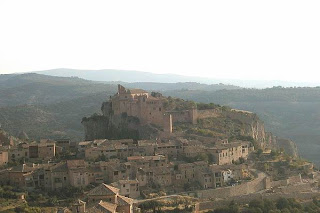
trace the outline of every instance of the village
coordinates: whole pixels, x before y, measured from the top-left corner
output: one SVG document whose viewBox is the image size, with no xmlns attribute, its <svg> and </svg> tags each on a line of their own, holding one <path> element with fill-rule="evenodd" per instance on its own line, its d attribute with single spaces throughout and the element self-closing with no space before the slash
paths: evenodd
<svg viewBox="0 0 320 213">
<path fill-rule="evenodd" d="M 191 134 L 175 131 L 175 126 L 185 122 L 193 126 L 204 119 L 218 116 L 218 109 L 209 109 L 201 110 L 194 108 L 178 110 L 166 110 L 167 99 L 158 93 L 151 94 L 141 89 L 130 90 L 118 85 L 118 93 L 103 104 L 102 111 L 104 116 L 110 118 L 108 122 L 117 125 L 119 116 L 134 117 L 139 119 L 138 126 L 128 127 L 138 131 L 146 125 L 152 125 L 160 131 L 156 134 L 142 138 L 102 138 L 97 134 L 91 131 L 85 141 L 71 141 L 67 139 L 43 139 L 39 141 L 32 141 L 22 134 L 20 138 L 0 137 L 0 186 L 10 186 L 21 189 L 25 192 L 40 191 L 46 192 L 63 190 L 69 187 L 81 189 L 85 192 L 59 212 L 141 212 L 140 206 L 144 201 L 178 195 L 190 197 L 199 200 L 191 206 L 192 212 L 198 212 L 212 208 L 217 204 L 217 199 L 226 199 L 248 195 L 263 191 L 273 192 L 276 187 L 286 187 L 293 191 L 299 191 L 307 189 L 314 194 L 317 175 L 311 163 L 295 159 L 285 155 L 283 150 L 277 150 L 262 143 L 257 147 L 258 135 L 257 131 L 252 137 L 228 138 Z M 314 184 L 310 187 L 302 186 L 304 180 L 308 180 L 307 184 Z M 239 112 L 246 116 L 249 112 Z M 278 177 L 285 174 L 282 179 Z"/>
</svg>

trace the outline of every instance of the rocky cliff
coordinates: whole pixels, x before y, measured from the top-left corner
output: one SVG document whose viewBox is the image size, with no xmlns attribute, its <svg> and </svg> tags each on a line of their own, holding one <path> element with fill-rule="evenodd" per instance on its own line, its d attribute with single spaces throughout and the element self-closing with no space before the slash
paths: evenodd
<svg viewBox="0 0 320 213">
<path fill-rule="evenodd" d="M 294 157 L 298 157 L 299 155 L 298 149 L 296 145 L 292 140 L 281 138 L 278 137 L 273 135 L 273 134 L 269 132 L 267 133 L 266 134 L 266 147 L 272 149 L 280 149 L 282 148 L 285 152 L 286 153 Z"/>
<path fill-rule="evenodd" d="M 101 115 L 95 114 L 91 116 L 83 118 L 82 121 L 85 131 L 85 140 L 106 139 L 124 139 L 128 138 L 135 139 L 149 139 L 156 138 L 159 134 L 159 130 L 151 125 L 140 125 L 140 122 L 138 118 L 130 116 L 123 114 L 120 116 L 116 116 L 111 114 L 107 115 L 108 114 Z"/>
<path fill-rule="evenodd" d="M 240 122 L 241 124 L 240 131 L 240 135 L 252 137 L 254 140 L 260 144 L 260 146 L 264 148 L 266 145 L 266 136 L 264 124 L 255 113 L 244 111 L 232 109 L 233 110 L 227 111 L 221 116 L 225 116 L 236 122 Z"/>
<path fill-rule="evenodd" d="M 258 142 L 261 148 L 278 149 L 283 149 L 288 154 L 295 157 L 298 157 L 298 150 L 296 144 L 292 141 L 288 139 L 280 138 L 276 136 L 269 132 L 266 132 L 265 129 L 264 122 L 260 120 L 258 116 L 254 113 L 238 110 L 231 110 L 224 114 L 234 120 L 238 120 L 243 124 L 242 126 L 241 135 L 247 136 L 251 136 L 256 142 Z"/>
</svg>

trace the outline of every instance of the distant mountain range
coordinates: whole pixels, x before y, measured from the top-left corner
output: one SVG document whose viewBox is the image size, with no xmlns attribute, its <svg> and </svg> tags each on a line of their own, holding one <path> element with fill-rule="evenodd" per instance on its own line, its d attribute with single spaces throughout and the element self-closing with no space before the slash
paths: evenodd
<svg viewBox="0 0 320 213">
<path fill-rule="evenodd" d="M 122 70 L 106 69 L 100 70 L 82 70 L 62 68 L 60 69 L 55 69 L 35 72 L 35 73 L 54 76 L 69 77 L 77 77 L 82 78 L 88 80 L 98 81 L 113 82 L 126 82 L 130 83 L 139 82 L 175 83 L 182 82 L 194 82 L 206 84 L 219 84 L 232 85 L 249 88 L 266 88 L 275 86 L 292 87 L 311 87 L 320 86 L 320 81 L 315 83 L 305 82 L 295 82 L 263 80 L 248 80 L 226 79 L 204 78 L 205 77 L 188 76 L 172 74 L 158 74 L 147 72 L 136 71 Z"/>
</svg>

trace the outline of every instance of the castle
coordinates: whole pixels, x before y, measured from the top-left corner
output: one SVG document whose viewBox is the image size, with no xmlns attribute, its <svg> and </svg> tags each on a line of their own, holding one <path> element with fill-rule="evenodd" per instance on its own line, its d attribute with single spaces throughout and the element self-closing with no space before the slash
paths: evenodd
<svg viewBox="0 0 320 213">
<path fill-rule="evenodd" d="M 104 139 L 124 139 L 128 138 L 137 139 L 164 138 L 174 136 L 173 131 L 173 126 L 179 123 L 187 123 L 195 125 L 201 120 L 209 118 L 222 117 L 234 120 L 238 120 L 242 123 L 248 125 L 248 128 L 242 130 L 244 135 L 253 131 L 252 136 L 255 140 L 259 138 L 259 142 L 265 143 L 264 127 L 254 113 L 241 111 L 230 109 L 226 109 L 220 106 L 214 106 L 206 105 L 201 107 L 195 103 L 193 104 L 187 101 L 162 96 L 162 94 L 155 92 L 148 93 L 147 91 L 140 89 L 128 89 L 118 84 L 118 90 L 115 95 L 111 96 L 109 100 L 103 103 L 101 109 L 103 115 L 94 115 L 90 117 L 85 117 L 81 120 L 85 130 L 85 140 Z"/>
<path fill-rule="evenodd" d="M 173 123 L 178 122 L 186 122 L 195 123 L 197 119 L 197 110 L 193 109 L 177 111 L 167 111 L 164 106 L 164 104 L 167 99 L 159 93 L 154 93 L 153 92 L 151 96 L 147 91 L 140 89 L 127 89 L 121 85 L 118 85 L 118 91 L 115 95 L 110 97 L 110 101 L 106 103 L 108 103 L 108 107 L 104 107 L 103 114 L 106 116 L 111 113 L 114 115 L 121 115 L 125 113 L 128 116 L 133 116 L 139 118 L 140 124 L 143 125 L 148 124 L 152 124 L 162 128 L 164 132 L 168 133 L 172 133 Z"/>
</svg>

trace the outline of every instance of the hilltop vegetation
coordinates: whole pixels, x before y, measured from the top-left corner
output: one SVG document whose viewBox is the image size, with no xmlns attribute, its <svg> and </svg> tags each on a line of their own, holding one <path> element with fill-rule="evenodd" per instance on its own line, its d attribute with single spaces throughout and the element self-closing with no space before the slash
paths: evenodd
<svg viewBox="0 0 320 213">
<path fill-rule="evenodd" d="M 32 139 L 47 138 L 68 137 L 72 139 L 81 140 L 83 137 L 83 129 L 80 122 L 82 117 L 90 115 L 95 112 L 99 111 L 100 107 L 101 101 L 105 100 L 116 91 L 116 86 L 93 82 L 77 78 L 67 78 L 46 76 L 37 74 L 26 74 L 22 75 L 0 75 L 0 123 L 2 127 L 13 135 L 17 135 L 23 129 Z"/>
</svg>

